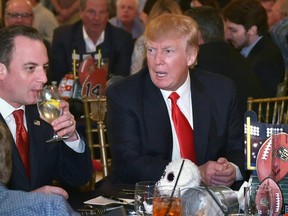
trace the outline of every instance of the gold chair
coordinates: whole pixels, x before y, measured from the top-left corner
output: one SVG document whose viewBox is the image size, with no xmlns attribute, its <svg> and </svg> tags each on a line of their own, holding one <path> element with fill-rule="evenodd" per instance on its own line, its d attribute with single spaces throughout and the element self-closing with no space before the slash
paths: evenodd
<svg viewBox="0 0 288 216">
<path fill-rule="evenodd" d="M 84 110 L 85 128 L 87 139 L 88 144 L 91 150 L 91 156 L 93 161 L 96 160 L 101 160 L 103 177 L 106 177 L 108 174 L 109 168 L 111 164 L 111 159 L 108 158 L 109 145 L 106 141 L 106 136 L 105 138 L 106 131 L 104 122 L 106 114 L 106 96 L 97 98 L 93 98 L 83 97 L 82 101 L 83 101 Z M 98 141 L 95 140 L 95 136 L 97 137 L 98 134 Z M 93 178 L 95 184 L 95 171 Z M 98 154 L 98 159 L 97 157 Z M 100 154 L 100 159 L 99 157 Z"/>
<path fill-rule="evenodd" d="M 262 122 L 276 124 L 287 124 L 288 122 L 288 105 L 287 107 L 288 96 L 282 96 L 284 97 L 265 98 L 261 98 L 255 99 L 251 97 L 248 98 L 247 103 L 247 110 L 250 111 L 255 111 L 257 115 L 257 118 L 258 122 Z"/>
</svg>

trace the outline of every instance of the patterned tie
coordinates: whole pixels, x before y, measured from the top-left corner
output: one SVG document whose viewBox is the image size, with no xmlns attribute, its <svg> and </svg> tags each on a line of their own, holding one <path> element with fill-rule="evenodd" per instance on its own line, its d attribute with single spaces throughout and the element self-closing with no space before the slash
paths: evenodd
<svg viewBox="0 0 288 216">
<path fill-rule="evenodd" d="M 16 145 L 21 158 L 27 175 L 30 179 L 30 170 L 29 151 L 29 141 L 28 134 L 23 123 L 23 117 L 24 111 L 20 109 L 21 110 L 15 110 L 13 113 L 14 119 L 15 117 L 16 127 Z"/>
<path fill-rule="evenodd" d="M 171 99 L 172 107 L 172 118 L 180 146 L 180 150 L 181 156 L 182 158 L 189 159 L 193 162 L 196 163 L 196 156 L 194 144 L 194 133 L 188 121 L 177 105 L 177 101 L 180 96 L 175 92 L 172 92 L 169 97 Z"/>
</svg>

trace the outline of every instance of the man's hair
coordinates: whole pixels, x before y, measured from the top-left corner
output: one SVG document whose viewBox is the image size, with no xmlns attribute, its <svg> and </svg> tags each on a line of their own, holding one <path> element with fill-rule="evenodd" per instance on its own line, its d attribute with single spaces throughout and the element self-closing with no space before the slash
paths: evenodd
<svg viewBox="0 0 288 216">
<path fill-rule="evenodd" d="M 182 14 L 182 11 L 177 1 L 173 0 L 157 0 L 154 4 L 148 16 L 149 20 L 150 20 L 154 18 L 163 14 Z"/>
<path fill-rule="evenodd" d="M 0 29 L 0 63 L 2 63 L 8 67 L 9 66 L 12 59 L 13 52 L 15 48 L 15 46 L 14 42 L 16 37 L 21 36 L 29 38 L 33 40 L 38 40 L 43 42 L 43 39 L 41 35 L 35 28 L 21 25 L 16 25 L 18 26 L 13 25 L 15 26 L 11 26 Z"/>
<path fill-rule="evenodd" d="M 202 36 L 204 42 L 208 42 L 218 40 L 224 40 L 224 25 L 222 17 L 219 11 L 216 9 L 212 7 L 208 6 L 203 6 L 201 7 L 194 7 L 186 11 L 185 14 L 195 20 L 197 23 Z"/>
<path fill-rule="evenodd" d="M 79 6 L 81 12 L 82 9 L 83 10 L 87 9 L 86 8 L 87 0 L 80 0 L 80 8 Z M 107 4 L 107 10 L 109 7 L 109 3 L 108 2 L 110 1 L 106 0 Z"/>
<path fill-rule="evenodd" d="M 5 184 L 9 181 L 12 169 L 12 138 L 10 133 L 7 127 L 3 125 L 5 124 L 4 123 L 0 121 L 0 182 L 4 184 Z"/>
<path fill-rule="evenodd" d="M 177 39 L 182 38 L 186 40 L 186 50 L 193 49 L 199 49 L 198 42 L 198 27 L 196 22 L 191 18 L 187 16 L 178 14 L 165 14 L 157 17 L 149 21 L 144 34 L 147 41 L 148 40 L 155 41 L 159 41 L 169 39 Z"/>
<path fill-rule="evenodd" d="M 223 10 L 223 15 L 225 20 L 229 20 L 231 22 L 239 25 L 243 25 L 246 31 L 248 31 L 252 26 L 256 26 L 258 31 L 258 35 L 263 35 L 267 33 L 268 33 L 268 29 L 267 14 L 264 8 L 258 0 L 233 0 L 226 5 Z"/>
</svg>

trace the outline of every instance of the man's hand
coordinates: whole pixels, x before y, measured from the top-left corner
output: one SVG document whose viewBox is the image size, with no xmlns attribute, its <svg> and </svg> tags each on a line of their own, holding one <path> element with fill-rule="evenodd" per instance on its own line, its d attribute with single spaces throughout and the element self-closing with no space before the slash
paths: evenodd
<svg viewBox="0 0 288 216">
<path fill-rule="evenodd" d="M 68 199 L 68 193 L 63 189 L 59 187 L 54 186 L 50 186 L 46 185 L 47 186 L 43 186 L 37 189 L 32 191 L 33 192 L 38 192 L 48 194 L 56 194 L 61 196 L 65 198 L 66 199 Z"/>
<path fill-rule="evenodd" d="M 70 113 L 69 108 L 69 104 L 65 101 L 61 101 L 60 106 L 63 110 L 63 112 L 61 116 L 53 121 L 51 124 L 54 130 L 58 132 L 56 133 L 60 136 L 66 136 L 70 137 L 66 140 L 69 141 L 74 141 L 78 139 L 76 132 L 76 122 L 73 115 Z"/>
<path fill-rule="evenodd" d="M 234 166 L 225 158 L 221 157 L 223 158 L 220 158 L 216 161 L 209 161 L 206 163 L 200 166 L 199 167 L 200 172 L 202 181 L 205 185 L 210 186 L 215 186 L 220 185 L 231 186 L 234 182 L 236 178 L 236 170 Z"/>
</svg>

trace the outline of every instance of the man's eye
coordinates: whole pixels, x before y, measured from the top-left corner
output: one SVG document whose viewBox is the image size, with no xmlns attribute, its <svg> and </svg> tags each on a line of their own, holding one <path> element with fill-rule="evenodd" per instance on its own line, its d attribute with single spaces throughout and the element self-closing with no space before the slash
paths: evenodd
<svg viewBox="0 0 288 216">
<path fill-rule="evenodd" d="M 30 72 L 34 72 L 35 70 L 35 66 L 27 66 L 23 69 L 25 69 L 25 71 Z"/>
<path fill-rule="evenodd" d="M 43 68 L 45 71 L 47 73 L 49 69 L 49 65 L 44 65 Z"/>
<path fill-rule="evenodd" d="M 173 50 L 172 49 L 168 49 L 164 51 L 166 52 L 164 53 L 169 54 L 173 53 Z"/>
<path fill-rule="evenodd" d="M 147 48 L 147 52 L 150 54 L 155 54 L 156 52 L 156 50 L 152 48 Z"/>
</svg>

